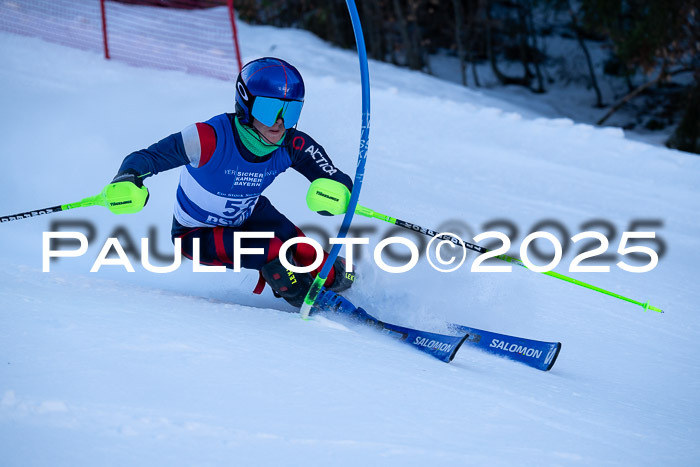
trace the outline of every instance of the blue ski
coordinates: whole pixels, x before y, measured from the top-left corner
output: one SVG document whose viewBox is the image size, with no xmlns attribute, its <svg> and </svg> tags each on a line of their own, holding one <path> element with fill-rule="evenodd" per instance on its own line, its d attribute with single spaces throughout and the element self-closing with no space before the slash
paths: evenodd
<svg viewBox="0 0 700 467">
<path fill-rule="evenodd" d="M 314 307 L 314 312 L 323 311 L 332 311 L 346 315 L 410 344 L 422 351 L 426 352 L 445 362 L 450 362 L 463 343 L 477 347 L 487 352 L 519 362 L 543 371 L 551 370 L 561 350 L 561 342 L 545 342 L 487 331 L 452 323 L 448 323 L 449 330 L 459 335 L 451 336 L 412 329 L 380 321 L 367 313 L 363 308 L 357 307 L 341 295 L 322 288 Z"/>
<path fill-rule="evenodd" d="M 354 306 L 351 302 L 340 295 L 322 288 L 314 306 L 314 312 L 325 311 L 333 311 L 353 318 L 399 340 L 411 345 L 419 350 L 423 351 L 444 362 L 448 363 L 452 361 L 457 352 L 468 336 L 467 332 L 456 331 L 459 335 L 451 336 L 418 330 L 380 321 L 367 313 L 364 309 Z"/>
<path fill-rule="evenodd" d="M 456 324 L 449 323 L 450 331 L 467 333 L 466 343 L 479 348 L 487 352 L 520 362 L 543 371 L 549 371 L 553 366 L 561 349 L 561 342 L 545 342 L 491 332 Z"/>
</svg>

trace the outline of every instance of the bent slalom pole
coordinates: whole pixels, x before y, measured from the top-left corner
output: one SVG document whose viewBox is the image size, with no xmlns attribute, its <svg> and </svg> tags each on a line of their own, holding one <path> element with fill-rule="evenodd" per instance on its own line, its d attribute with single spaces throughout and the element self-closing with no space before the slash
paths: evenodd
<svg viewBox="0 0 700 467">
<path fill-rule="evenodd" d="M 105 187 L 100 194 L 85 198 L 80 201 L 7 216 L 0 217 L 0 223 L 9 222 L 72 209 L 91 206 L 103 206 L 109 209 L 113 214 L 126 214 L 139 212 L 144 206 L 148 197 L 148 189 L 144 186 L 138 187 L 131 182 L 124 181 L 110 184 Z"/>
<path fill-rule="evenodd" d="M 370 92 L 369 75 L 365 43 L 363 36 L 360 18 L 354 0 L 346 0 L 347 7 L 351 18 L 357 48 L 360 70 L 362 98 L 362 121 L 359 152 L 352 193 L 348 192 L 348 202 L 346 206 L 345 214 L 337 238 L 345 238 L 349 230 L 359 197 L 363 181 L 369 140 L 370 102 Z M 320 272 L 312 283 L 300 309 L 300 315 L 302 319 L 307 319 L 326 279 L 339 253 L 341 245 L 336 243 L 332 248 L 324 263 Z"/>
<path fill-rule="evenodd" d="M 345 186 L 338 182 L 328 179 L 318 179 L 311 184 L 306 199 L 308 207 L 313 211 L 327 213 L 335 215 L 344 213 L 347 209 L 349 196 L 349 192 Z M 438 237 L 468 249 L 482 254 L 491 251 L 486 248 L 462 240 L 433 230 L 379 213 L 365 207 L 357 205 L 355 212 L 363 216 L 377 219 L 432 237 Z M 650 305 L 649 302 L 643 303 L 567 276 L 551 271 L 541 273 L 562 280 L 640 306 L 645 310 L 650 310 L 663 313 L 661 309 Z M 500 255 L 495 258 L 529 269 L 521 260 L 507 255 Z"/>
</svg>

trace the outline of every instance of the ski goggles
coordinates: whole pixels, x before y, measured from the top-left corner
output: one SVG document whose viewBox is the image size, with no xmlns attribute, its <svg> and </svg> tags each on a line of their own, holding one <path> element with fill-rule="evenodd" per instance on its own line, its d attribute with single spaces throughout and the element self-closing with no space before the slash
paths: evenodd
<svg viewBox="0 0 700 467">
<path fill-rule="evenodd" d="M 271 127 L 275 124 L 278 118 L 282 118 L 286 129 L 292 128 L 297 124 L 303 105 L 303 101 L 293 100 L 286 100 L 275 98 L 256 96 L 254 100 L 251 112 L 252 116 L 266 126 Z"/>
</svg>

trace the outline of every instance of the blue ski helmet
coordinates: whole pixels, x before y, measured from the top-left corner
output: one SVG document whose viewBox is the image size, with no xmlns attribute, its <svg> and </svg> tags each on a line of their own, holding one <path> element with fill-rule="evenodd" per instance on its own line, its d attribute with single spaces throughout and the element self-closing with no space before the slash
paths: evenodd
<svg viewBox="0 0 700 467">
<path fill-rule="evenodd" d="M 283 118 L 285 128 L 289 129 L 297 124 L 303 104 L 305 89 L 302 77 L 296 68 L 281 59 L 269 57 L 265 57 L 250 62 L 243 66 L 236 83 L 236 113 L 242 125 L 252 125 L 253 117 L 267 126 L 273 126 L 279 117 Z"/>
</svg>

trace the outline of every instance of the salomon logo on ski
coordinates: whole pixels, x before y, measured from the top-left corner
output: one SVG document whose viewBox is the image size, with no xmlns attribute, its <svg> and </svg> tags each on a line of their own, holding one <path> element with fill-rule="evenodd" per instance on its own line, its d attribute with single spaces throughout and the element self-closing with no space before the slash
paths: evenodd
<svg viewBox="0 0 700 467">
<path fill-rule="evenodd" d="M 418 335 L 412 344 L 430 349 L 434 349 L 438 350 L 442 352 L 451 352 L 455 345 L 448 344 L 431 339 L 419 336 Z"/>
<path fill-rule="evenodd" d="M 542 351 L 516 344 L 509 344 L 508 342 L 497 340 L 499 339 L 493 339 L 490 346 L 510 352 L 538 359 L 542 357 Z"/>
</svg>

